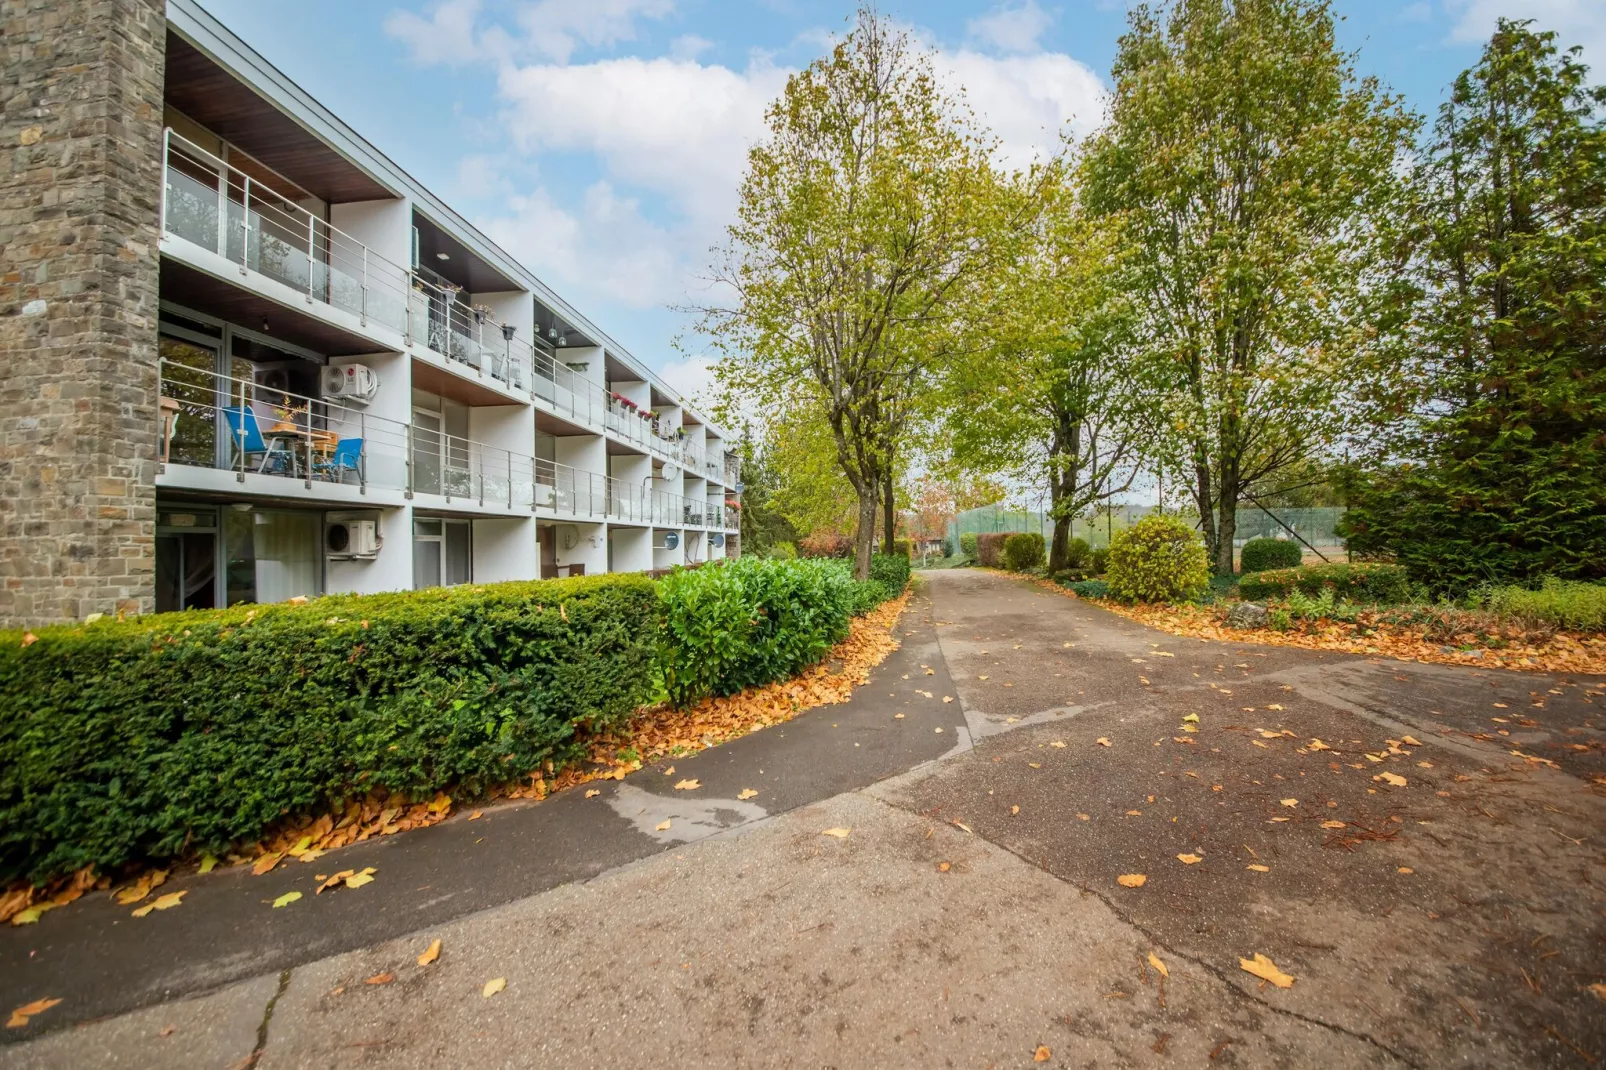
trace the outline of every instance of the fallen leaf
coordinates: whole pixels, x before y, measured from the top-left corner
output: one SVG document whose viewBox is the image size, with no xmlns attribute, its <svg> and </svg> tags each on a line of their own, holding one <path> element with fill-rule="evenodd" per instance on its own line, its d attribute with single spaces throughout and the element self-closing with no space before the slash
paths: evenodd
<svg viewBox="0 0 1606 1070">
<path fill-rule="evenodd" d="M 429 944 L 425 951 L 418 956 L 416 960 L 418 966 L 423 967 L 435 962 L 439 957 L 442 941 L 437 938 Z"/>
<path fill-rule="evenodd" d="M 951 864 L 946 861 L 940 861 L 937 866 L 938 871 L 946 873 L 951 869 Z"/>
<path fill-rule="evenodd" d="M 589 789 L 584 793 L 584 797 L 588 799 L 600 796 L 601 792 L 599 789 Z"/>
<path fill-rule="evenodd" d="M 1397 868 L 1397 873 L 1408 875 L 1414 873 L 1414 870 L 1410 867 L 1402 866 Z"/>
<path fill-rule="evenodd" d="M 1017 805 L 1011 805 L 1011 815 L 1018 815 L 1020 811 L 1020 807 Z"/>
<path fill-rule="evenodd" d="M 377 870 L 373 867 L 367 867 L 345 879 L 345 886 L 350 889 L 356 889 L 374 881 L 373 875 Z"/>
<path fill-rule="evenodd" d="M 472 821 L 480 819 L 483 815 L 483 811 L 479 810 L 474 810 L 469 816 L 467 820 Z M 600 794 L 600 792 L 589 792 L 587 798 L 592 794 Z"/>
<path fill-rule="evenodd" d="M 62 1002 L 60 998 L 47 998 L 33 1001 L 16 1008 L 11 1014 L 6 1023 L 6 1028 L 21 1028 L 27 1025 L 31 1017 L 39 1015 Z"/>
<path fill-rule="evenodd" d="M 1192 865 L 1202 861 L 1202 856 L 1190 853 L 1184 853 L 1176 856 L 1184 865 Z"/>
<path fill-rule="evenodd" d="M 671 819 L 666 819 L 655 827 L 655 831 L 668 831 L 671 827 Z"/>
<path fill-rule="evenodd" d="M 1250 863 L 1246 868 L 1252 871 L 1264 873 L 1269 871 L 1269 867 L 1265 865 L 1257 863 Z"/>
<path fill-rule="evenodd" d="M 1407 786 L 1408 781 L 1405 777 L 1389 772 L 1383 772 L 1374 777 L 1374 781 L 1381 780 L 1390 785 L 1396 787 L 1402 787 Z"/>
<path fill-rule="evenodd" d="M 1079 820 L 1086 821 L 1090 820 L 1090 815 L 1085 813 L 1080 813 L 1080 812 L 1075 815 Z"/>
<path fill-rule="evenodd" d="M 1040 1063 L 1048 1061 L 1051 1057 L 1051 1050 L 1046 1046 L 1040 1046 L 1034 1051 L 1033 1062 Z"/>
<path fill-rule="evenodd" d="M 820 834 L 841 839 L 847 838 L 851 830 L 845 827 L 838 827 L 825 830 Z"/>
<path fill-rule="evenodd" d="M 1198 713 L 1191 713 L 1184 716 L 1182 720 L 1189 723 L 1197 723 L 1200 719 Z"/>
<path fill-rule="evenodd" d="M 1108 747 L 1112 745 L 1110 741 L 1107 737 L 1100 737 L 1095 740 L 1097 745 Z"/>
<path fill-rule="evenodd" d="M 272 870 L 284 856 L 282 852 L 271 852 L 260 857 L 252 867 L 252 874 L 258 876 L 264 875 Z"/>
<path fill-rule="evenodd" d="M 115 897 L 119 905 L 131 905 L 146 897 L 151 890 L 165 882 L 169 871 L 164 869 L 149 871 L 141 876 L 134 884 L 119 890 Z"/>
<path fill-rule="evenodd" d="M 952 703 L 954 700 L 952 696 L 944 696 L 942 700 L 944 704 L 945 703 Z"/>
<path fill-rule="evenodd" d="M 991 677 L 985 675 L 978 676 L 978 680 L 985 681 Z"/>
<path fill-rule="evenodd" d="M 1298 799 L 1292 798 L 1288 798 L 1280 800 L 1282 806 L 1292 808 L 1298 806 Z"/>
<path fill-rule="evenodd" d="M 134 917 L 143 917 L 153 911 L 164 911 L 180 905 L 188 890 L 176 891 L 159 897 L 151 903 L 132 911 Z"/>
<path fill-rule="evenodd" d="M 1050 746 L 1057 749 L 1061 749 L 1066 748 L 1067 744 L 1063 741 L 1056 740 L 1050 743 Z"/>
<path fill-rule="evenodd" d="M 1143 886 L 1146 881 L 1146 875 L 1134 873 L 1135 874 L 1125 874 L 1118 876 L 1117 881 L 1122 887 L 1135 888 Z"/>
<path fill-rule="evenodd" d="M 901 712 L 894 714 L 894 719 L 905 719 L 905 714 Z"/>
<path fill-rule="evenodd" d="M 1151 951 L 1148 955 L 1148 963 L 1163 977 L 1169 977 L 1169 971 L 1163 962 Z"/>
<path fill-rule="evenodd" d="M 1240 968 L 1280 988 L 1291 988 L 1295 979 L 1277 968 L 1271 959 L 1257 952 L 1252 960 L 1240 958 Z"/>
<path fill-rule="evenodd" d="M 383 985 L 391 983 L 394 979 L 394 974 L 390 972 L 383 972 L 371 976 L 365 979 L 364 983 L 370 985 Z"/>
<path fill-rule="evenodd" d="M 1338 820 L 1329 820 L 1321 823 L 1322 829 L 1339 829 L 1347 827 L 1346 822 Z"/>
<path fill-rule="evenodd" d="M 482 998 L 489 998 L 503 991 L 506 987 L 506 979 L 499 977 L 486 982 L 482 988 Z"/>
<path fill-rule="evenodd" d="M 271 905 L 275 908 L 281 908 L 301 899 L 304 893 L 298 891 L 290 891 L 276 898 Z"/>
<path fill-rule="evenodd" d="M 216 865 L 218 861 L 216 857 L 210 854 L 204 854 L 201 860 L 198 872 L 203 875 L 209 873 Z"/>
<path fill-rule="evenodd" d="M 696 790 L 700 788 L 700 781 L 696 779 L 684 779 L 674 784 L 674 790 Z"/>
<path fill-rule="evenodd" d="M 355 870 L 342 870 L 329 877 L 315 890 L 315 894 L 320 894 L 324 890 L 334 887 L 355 874 Z"/>
<path fill-rule="evenodd" d="M 1404 735 L 1401 740 L 1404 744 L 1412 746 L 1424 746 L 1421 742 L 1410 735 Z"/>
<path fill-rule="evenodd" d="M 1596 982 L 1586 987 L 1599 999 L 1606 1003 L 1606 983 Z"/>
<path fill-rule="evenodd" d="M 11 921 L 12 926 L 18 926 L 37 923 L 44 912 L 54 908 L 56 904 L 45 902 L 23 909 L 12 916 Z"/>
<path fill-rule="evenodd" d="M 740 800 L 746 800 L 755 797 L 760 793 L 755 790 L 750 788 L 745 788 L 736 796 Z"/>
</svg>

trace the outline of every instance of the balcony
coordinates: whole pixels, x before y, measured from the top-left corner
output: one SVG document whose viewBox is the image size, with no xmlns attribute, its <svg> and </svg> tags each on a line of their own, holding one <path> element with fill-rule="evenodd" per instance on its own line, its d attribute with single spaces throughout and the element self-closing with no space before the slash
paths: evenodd
<svg viewBox="0 0 1606 1070">
<path fill-rule="evenodd" d="M 362 409 L 265 387 L 255 382 L 163 359 L 161 363 L 161 441 L 159 485 L 218 493 L 249 493 L 330 503 L 399 505 L 408 500 L 435 508 L 581 518 L 674 527 L 704 522 L 703 506 L 686 498 L 424 427 L 371 415 Z"/>
</svg>

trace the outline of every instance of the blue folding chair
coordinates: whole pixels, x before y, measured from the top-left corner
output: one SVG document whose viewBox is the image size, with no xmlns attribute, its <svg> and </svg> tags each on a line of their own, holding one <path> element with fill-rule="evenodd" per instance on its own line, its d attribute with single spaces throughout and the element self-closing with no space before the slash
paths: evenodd
<svg viewBox="0 0 1606 1070">
<path fill-rule="evenodd" d="M 253 455 L 261 458 L 256 467 L 257 472 L 266 472 L 271 461 L 277 472 L 282 466 L 282 459 L 277 459 L 281 453 L 284 459 L 291 459 L 291 455 L 278 438 L 264 440 L 255 412 L 247 407 L 222 407 L 229 428 L 230 440 L 234 449 L 248 461 Z M 235 467 L 232 457 L 230 468 Z"/>
<path fill-rule="evenodd" d="M 349 471 L 360 474 L 363 451 L 363 438 L 342 438 L 337 443 L 336 447 L 326 460 L 319 460 L 314 463 L 314 470 L 321 476 L 327 479 L 344 482 L 344 472 Z"/>
</svg>

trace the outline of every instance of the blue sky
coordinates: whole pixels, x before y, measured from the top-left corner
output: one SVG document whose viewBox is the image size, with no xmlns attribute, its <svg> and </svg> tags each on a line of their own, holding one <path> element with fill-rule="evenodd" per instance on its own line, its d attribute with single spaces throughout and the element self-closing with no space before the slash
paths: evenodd
<svg viewBox="0 0 1606 1070">
<path fill-rule="evenodd" d="M 689 318 L 670 307 L 696 301 L 709 254 L 732 210 L 746 146 L 761 133 L 762 110 L 792 71 L 817 56 L 854 13 L 849 0 L 379 0 L 201 0 L 225 24 L 417 178 L 460 210 L 635 354 L 693 394 L 706 382 L 708 362 L 690 336 L 682 354 L 671 343 L 688 332 Z M 882 0 L 881 10 L 913 29 L 1017 161 L 1053 143 L 1060 124 L 1079 134 L 1094 124 L 1127 8 L 1118 0 L 976 2 Z M 1432 112 L 1449 78 L 1475 60 L 1481 42 L 1499 15 L 1531 17 L 1585 48 L 1585 59 L 1606 63 L 1606 0 L 1339 0 L 1342 44 L 1359 51 L 1358 68 L 1383 80 L 1419 111 Z"/>
</svg>

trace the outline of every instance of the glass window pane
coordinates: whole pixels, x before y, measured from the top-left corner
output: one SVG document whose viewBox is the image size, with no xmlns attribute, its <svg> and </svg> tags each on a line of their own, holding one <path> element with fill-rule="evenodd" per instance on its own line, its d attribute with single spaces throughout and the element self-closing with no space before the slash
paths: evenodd
<svg viewBox="0 0 1606 1070">
<path fill-rule="evenodd" d="M 445 550 L 446 572 L 445 582 L 449 585 L 468 583 L 471 577 L 471 553 L 470 524 L 461 522 L 445 523 Z"/>
<path fill-rule="evenodd" d="M 299 596 L 312 597 L 322 592 L 321 520 L 317 514 L 255 512 L 253 516 L 253 549 L 256 561 L 256 579 L 257 601 L 276 602 Z"/>
<path fill-rule="evenodd" d="M 441 560 L 442 544 L 439 539 L 415 538 L 414 545 L 414 589 L 423 589 L 441 585 Z"/>
<path fill-rule="evenodd" d="M 226 604 L 257 603 L 256 563 L 253 513 L 231 509 L 224 513 L 226 548 Z"/>
</svg>

